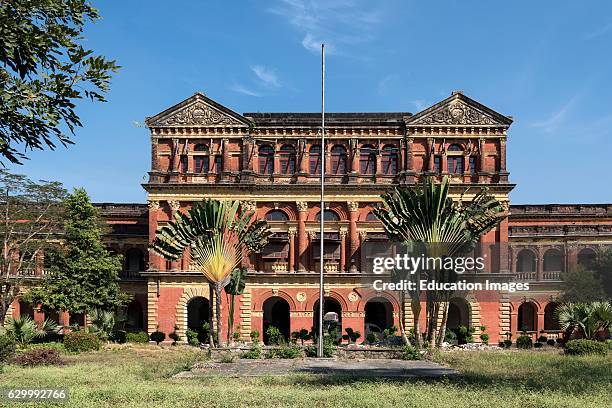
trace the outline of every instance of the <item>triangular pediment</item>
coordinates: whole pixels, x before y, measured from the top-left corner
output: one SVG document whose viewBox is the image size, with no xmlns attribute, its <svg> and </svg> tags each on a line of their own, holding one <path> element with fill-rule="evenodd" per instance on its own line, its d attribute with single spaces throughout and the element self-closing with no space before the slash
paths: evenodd
<svg viewBox="0 0 612 408">
<path fill-rule="evenodd" d="M 508 126 L 512 123 L 512 119 L 493 110 L 458 92 L 454 92 L 451 96 L 436 104 L 408 118 L 406 123 L 411 126 L 482 126 L 486 127 L 499 126 Z"/>
<path fill-rule="evenodd" d="M 250 122 L 241 115 L 229 109 L 207 97 L 202 93 L 199 92 L 180 103 L 171 107 L 160 113 L 152 117 L 146 119 L 145 122 L 149 127 L 190 127 L 223 126 L 249 126 Z"/>
</svg>

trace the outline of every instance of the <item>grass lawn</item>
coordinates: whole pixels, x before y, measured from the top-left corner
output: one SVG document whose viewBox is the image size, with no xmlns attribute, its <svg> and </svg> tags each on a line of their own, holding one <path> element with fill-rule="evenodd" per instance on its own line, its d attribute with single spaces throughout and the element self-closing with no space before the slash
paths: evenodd
<svg viewBox="0 0 612 408">
<path fill-rule="evenodd" d="M 67 364 L 63 366 L 28 368 L 6 365 L 0 375 L 0 388 L 67 387 L 71 395 L 68 403 L 55 406 L 94 407 L 200 407 L 283 406 L 306 407 L 324 406 L 467 407 L 609 407 L 612 399 L 612 353 L 605 357 L 568 357 L 551 352 L 539 351 L 463 352 L 443 353 L 436 359 L 461 371 L 459 378 L 438 380 L 365 380 L 301 375 L 261 378 L 219 378 L 172 379 L 173 374 L 189 368 L 194 361 L 205 359 L 205 354 L 188 347 L 154 346 L 145 345 L 117 347 L 98 352 L 66 356 Z M 11 403 L 5 406 L 23 406 L 27 405 Z"/>
</svg>

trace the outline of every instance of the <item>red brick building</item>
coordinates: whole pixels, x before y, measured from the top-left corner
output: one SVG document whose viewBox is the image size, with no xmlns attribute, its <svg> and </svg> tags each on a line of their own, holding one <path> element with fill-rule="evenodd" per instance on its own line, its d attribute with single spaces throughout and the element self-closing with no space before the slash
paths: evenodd
<svg viewBox="0 0 612 408">
<path fill-rule="evenodd" d="M 557 329 L 553 316 L 561 272 L 589 260 L 600 245 L 612 243 L 612 205 L 508 205 L 508 195 L 513 188 L 506 165 L 506 145 L 512 118 L 498 113 L 456 91 L 450 97 L 418 113 L 332 113 L 326 115 L 326 145 L 323 152 L 320 143 L 320 113 L 237 113 L 199 93 L 145 121 L 151 133 L 151 166 L 148 183 L 142 184 L 148 195 L 148 204 L 98 204 L 113 231 L 107 237 L 110 248 L 126 256 L 121 285 L 136 297 L 127 310 L 133 327 L 170 332 L 176 324 L 181 334 L 188 328 L 199 328 L 208 315 L 209 289 L 201 273 L 191 269 L 188 254 L 180 261 L 168 262 L 146 250 L 158 227 L 169 221 L 175 211 L 185 211 L 203 198 L 238 199 L 268 221 L 274 233 L 267 248 L 243 262 L 250 270 L 246 292 L 238 298 L 235 321 L 242 338 L 247 340 L 252 329 L 263 333 L 270 324 L 280 328 L 285 334 L 314 326 L 318 303 L 319 237 L 319 184 L 322 158 L 325 154 L 326 195 L 325 310 L 338 312 L 343 330 L 349 327 L 364 333 L 398 324 L 400 306 L 409 312 L 409 304 L 400 305 L 394 295 L 363 286 L 367 253 L 361 250 L 364 242 L 385 240 L 383 229 L 371 212 L 380 202 L 380 195 L 393 185 L 413 185 L 426 175 L 440 178 L 448 175 L 452 181 L 451 196 L 469 198 L 483 187 L 508 207 L 509 217 L 481 239 L 484 247 L 498 248 L 494 263 L 487 269 L 491 278 L 509 281 L 530 281 L 530 292 L 481 291 L 456 294 L 449 307 L 449 327 L 468 326 L 486 326 L 492 342 L 525 328 L 537 334 L 543 330 L 554 336 Z M 410 325 L 411 313 L 406 313 L 406 323 Z M 16 302 L 13 314 L 20 313 Z"/>
</svg>

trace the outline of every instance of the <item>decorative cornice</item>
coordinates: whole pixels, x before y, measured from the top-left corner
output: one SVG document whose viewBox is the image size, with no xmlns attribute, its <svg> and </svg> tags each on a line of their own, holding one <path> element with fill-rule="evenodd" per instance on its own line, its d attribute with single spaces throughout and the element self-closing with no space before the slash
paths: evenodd
<svg viewBox="0 0 612 408">
<path fill-rule="evenodd" d="M 160 205 L 159 201 L 151 200 L 152 201 L 148 201 L 148 208 L 151 210 L 158 210 L 160 207 Z"/>
</svg>

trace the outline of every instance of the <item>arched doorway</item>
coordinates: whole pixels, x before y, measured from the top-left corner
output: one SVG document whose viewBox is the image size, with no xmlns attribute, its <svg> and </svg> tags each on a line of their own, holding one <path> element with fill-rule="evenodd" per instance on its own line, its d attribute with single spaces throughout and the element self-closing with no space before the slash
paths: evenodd
<svg viewBox="0 0 612 408">
<path fill-rule="evenodd" d="M 456 336 L 458 344 L 464 344 L 467 342 L 465 333 L 461 333 L 460 327 L 470 328 L 470 316 L 469 305 L 467 301 L 461 298 L 454 298 L 449 301 L 447 321 L 445 330 L 453 332 Z"/>
<path fill-rule="evenodd" d="M 518 310 L 518 317 L 517 315 L 518 324 L 517 331 L 537 331 L 537 306 L 532 302 L 526 302 L 521 304 Z"/>
<path fill-rule="evenodd" d="M 343 333 L 342 322 L 342 308 L 340 304 L 336 299 L 329 297 L 325 297 L 324 300 L 323 315 L 332 312 L 337 314 L 338 320 L 336 327 L 337 329 L 338 336 L 341 337 Z M 318 334 L 319 314 L 319 302 L 318 299 L 315 303 L 313 310 L 313 330 Z M 334 325 L 333 324 L 328 326 L 328 330 L 332 330 Z"/>
<path fill-rule="evenodd" d="M 384 298 L 375 298 L 368 301 L 365 306 L 365 317 L 364 321 L 365 325 L 365 336 L 372 332 L 380 334 L 386 329 L 393 327 L 393 307 L 390 301 Z"/>
<path fill-rule="evenodd" d="M 19 300 L 19 316 L 23 318 L 23 317 L 27 316 L 31 318 L 33 321 L 34 317 L 34 310 L 31 304 L 23 300 Z"/>
<path fill-rule="evenodd" d="M 69 321 L 69 325 L 72 326 L 85 327 L 85 314 L 81 312 L 82 313 L 71 313 L 70 316 Z"/>
<path fill-rule="evenodd" d="M 267 330 L 272 326 L 277 328 L 286 340 L 288 340 L 290 335 L 290 307 L 288 302 L 284 299 L 274 295 L 266 300 L 263 305 L 263 334 L 264 343 L 268 345 L 269 341 Z"/>
<path fill-rule="evenodd" d="M 144 316 L 143 309 L 139 301 L 134 300 L 128 305 L 126 313 L 127 316 L 126 327 L 128 330 L 139 331 L 144 328 Z"/>
<path fill-rule="evenodd" d="M 198 340 L 202 343 L 208 342 L 208 332 L 203 327 L 205 322 L 210 324 L 209 320 L 210 304 L 208 299 L 200 296 L 196 296 L 189 300 L 187 304 L 187 328 L 198 333 Z"/>
<path fill-rule="evenodd" d="M 47 319 L 58 324 L 60 323 L 59 314 L 57 310 L 46 310 L 45 308 L 44 312 L 45 316 L 45 319 Z"/>
<path fill-rule="evenodd" d="M 556 310 L 559 305 L 555 302 L 549 302 L 546 306 L 544 310 L 544 331 L 553 331 L 560 330 L 558 319 L 556 315 Z"/>
<path fill-rule="evenodd" d="M 125 257 L 125 261 L 124 270 L 127 272 L 137 272 L 144 271 L 145 267 L 145 259 L 143 251 L 138 248 L 131 248 L 126 251 Z"/>
</svg>

